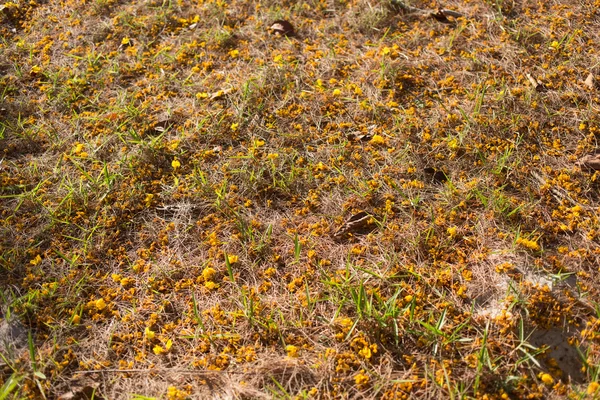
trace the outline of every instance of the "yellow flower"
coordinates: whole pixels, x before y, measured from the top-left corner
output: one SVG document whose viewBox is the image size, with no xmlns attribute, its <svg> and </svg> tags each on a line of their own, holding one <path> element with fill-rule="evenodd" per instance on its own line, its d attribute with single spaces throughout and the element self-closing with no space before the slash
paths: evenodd
<svg viewBox="0 0 600 400">
<path fill-rule="evenodd" d="M 453 150 L 455 150 L 459 147 L 459 143 L 457 139 L 455 138 L 454 138 L 449 141 L 448 142 L 448 147 Z"/>
<path fill-rule="evenodd" d="M 286 352 L 289 357 L 298 357 L 298 353 L 299 349 L 297 346 L 291 345 L 287 345 L 286 348 Z"/>
<path fill-rule="evenodd" d="M 369 383 L 369 376 L 364 373 L 364 369 L 355 376 L 355 382 L 357 386 L 363 386 Z"/>
<path fill-rule="evenodd" d="M 239 55 L 239 50 L 235 49 L 229 52 L 230 57 L 233 58 L 237 58 Z"/>
<path fill-rule="evenodd" d="M 211 232 L 207 237 L 207 242 L 212 246 L 218 246 L 220 243 L 220 241 L 218 240 L 216 232 Z"/>
<path fill-rule="evenodd" d="M 513 264 L 508 262 L 503 262 L 505 263 L 500 264 L 495 267 L 496 272 L 501 273 L 505 272 L 509 272 L 513 270 L 514 269 L 514 265 Z"/>
<path fill-rule="evenodd" d="M 154 197 L 154 194 L 146 194 L 144 201 L 145 204 L 148 208 L 150 206 Z"/>
<path fill-rule="evenodd" d="M 173 160 L 171 164 L 174 170 L 178 169 L 181 165 L 180 161 L 176 158 L 174 159 Z"/>
<path fill-rule="evenodd" d="M 205 92 L 198 92 L 200 93 L 196 93 L 196 97 L 198 100 L 208 98 L 209 96 L 209 94 Z"/>
<path fill-rule="evenodd" d="M 175 151 L 179 146 L 181 142 L 180 140 L 173 140 L 169 142 L 168 147 L 170 150 Z"/>
<path fill-rule="evenodd" d="M 327 166 L 321 162 L 320 162 L 315 166 L 315 170 L 320 171 L 322 171 L 327 170 Z"/>
<path fill-rule="evenodd" d="M 206 281 L 212 280 L 212 278 L 216 275 L 216 271 L 214 268 L 208 267 L 204 269 L 202 273 L 203 276 Z"/>
<path fill-rule="evenodd" d="M 73 153 L 77 155 L 78 155 L 83 151 L 84 145 L 80 143 L 76 143 L 75 147 L 73 149 Z"/>
<path fill-rule="evenodd" d="M 232 123 L 230 127 L 231 131 L 235 132 L 236 131 L 237 131 L 239 124 L 237 123 Z"/>
<path fill-rule="evenodd" d="M 457 227 L 454 226 L 447 229 L 447 232 L 450 237 L 452 237 L 456 236 L 457 231 Z"/>
<path fill-rule="evenodd" d="M 336 88 L 336 89 L 333 90 L 333 94 L 334 96 L 338 96 L 341 95 L 341 90 Z"/>
<path fill-rule="evenodd" d="M 33 74 L 37 74 L 41 72 L 41 68 L 38 66 L 36 65 L 31 68 L 31 73 Z"/>
<path fill-rule="evenodd" d="M 540 378 L 544 384 L 548 385 L 552 385 L 554 383 L 554 379 L 553 378 L 550 374 L 546 373 L 543 373 L 540 377 Z"/>
<path fill-rule="evenodd" d="M 206 281 L 204 284 L 205 287 L 210 290 L 217 289 L 219 288 L 219 285 L 212 281 Z"/>
<path fill-rule="evenodd" d="M 519 237 L 516 241 L 516 243 L 531 250 L 535 251 L 539 251 L 540 247 L 538 243 L 534 241 L 527 239 Z"/>
<path fill-rule="evenodd" d="M 40 264 L 42 260 L 41 256 L 38 253 L 35 258 L 30 261 L 30 264 L 34 266 L 36 266 Z"/>
<path fill-rule="evenodd" d="M 229 264 L 233 264 L 237 263 L 239 258 L 238 257 L 237 255 L 227 255 L 227 259 Z"/>
<path fill-rule="evenodd" d="M 588 395 L 592 395 L 596 393 L 600 387 L 600 384 L 597 382 L 591 382 L 588 387 L 587 389 L 587 393 Z"/>
<path fill-rule="evenodd" d="M 77 324 L 79 324 L 81 319 L 79 315 L 75 314 L 77 315 L 73 315 L 72 319 L 72 323 L 76 325 Z"/>
<path fill-rule="evenodd" d="M 161 346 L 157 345 L 153 347 L 153 352 L 157 355 L 159 355 L 164 353 L 167 351 Z"/>
<path fill-rule="evenodd" d="M 359 355 L 364 358 L 368 360 L 372 357 L 372 353 L 370 348 L 367 346 L 366 346 L 358 352 Z"/>
<path fill-rule="evenodd" d="M 167 390 L 167 400 L 184 400 L 189 398 L 188 393 L 182 390 L 180 390 L 173 386 L 169 386 Z"/>
<path fill-rule="evenodd" d="M 128 37 L 124 37 L 121 42 L 122 45 L 126 45 L 130 43 L 130 39 Z"/>
<path fill-rule="evenodd" d="M 266 269 L 263 274 L 268 279 L 275 275 L 277 271 L 275 268 L 271 267 L 267 269 Z"/>
<path fill-rule="evenodd" d="M 148 327 L 146 327 L 144 333 L 147 339 L 151 340 L 154 339 L 155 335 L 155 332 L 153 331 Z"/>
<path fill-rule="evenodd" d="M 99 298 L 101 299 L 96 300 L 94 304 L 95 304 L 95 307 L 99 310 L 103 310 L 107 305 L 103 298 Z"/>
<path fill-rule="evenodd" d="M 371 143 L 375 145 L 381 145 L 385 144 L 385 139 L 380 135 L 374 134 L 370 141 L 370 143 Z"/>
<path fill-rule="evenodd" d="M 277 153 L 270 153 L 267 155 L 267 159 L 272 160 L 274 160 L 278 158 L 279 156 L 279 154 Z"/>
</svg>

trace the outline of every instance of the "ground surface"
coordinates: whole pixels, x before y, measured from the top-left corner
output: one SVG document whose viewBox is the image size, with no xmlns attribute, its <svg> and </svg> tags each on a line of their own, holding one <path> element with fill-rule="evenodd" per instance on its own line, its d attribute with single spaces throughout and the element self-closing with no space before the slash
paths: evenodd
<svg viewBox="0 0 600 400">
<path fill-rule="evenodd" d="M 599 395 L 600 337 L 600 234 L 598 173 L 577 163 L 597 150 L 600 131 L 598 84 L 600 15 L 598 1 L 450 1 L 446 3 L 367 1 L 67 1 L 5 2 L 0 6 L 0 355 L 0 398 L 386 398 L 592 398 Z M 278 18 L 292 22 L 296 33 L 287 37 L 268 29 Z M 461 13 L 463 18 L 437 12 L 440 6 Z"/>
</svg>

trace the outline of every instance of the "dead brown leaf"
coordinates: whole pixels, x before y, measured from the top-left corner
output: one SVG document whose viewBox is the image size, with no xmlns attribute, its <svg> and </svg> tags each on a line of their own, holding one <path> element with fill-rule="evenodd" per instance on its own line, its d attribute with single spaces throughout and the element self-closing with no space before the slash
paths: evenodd
<svg viewBox="0 0 600 400">
<path fill-rule="evenodd" d="M 59 396 L 57 400 L 93 400 L 91 399 L 99 400 L 103 400 L 104 398 L 98 394 L 97 389 L 98 383 L 93 385 L 79 386 L 72 386 L 69 391 Z"/>
<path fill-rule="evenodd" d="M 373 231 L 377 226 L 377 221 L 375 216 L 365 211 L 362 211 L 353 215 L 333 234 L 333 239 L 340 240 L 348 239 L 356 235 L 365 235 Z"/>
<path fill-rule="evenodd" d="M 446 9 L 441 9 L 441 8 L 436 11 L 431 13 L 430 15 L 435 19 L 440 22 L 445 23 L 451 23 L 455 22 L 449 19 L 447 17 L 451 17 L 455 19 L 463 16 L 464 15 L 458 12 Z"/>
<path fill-rule="evenodd" d="M 591 89 L 594 89 L 595 85 L 595 81 L 594 76 L 592 73 L 589 73 L 589 74 L 585 80 L 584 83 L 584 85 Z"/>
<path fill-rule="evenodd" d="M 581 158 L 577 163 L 580 167 L 584 167 L 590 170 L 599 171 L 600 171 L 600 153 L 595 153 L 597 154 L 589 154 Z"/>
<path fill-rule="evenodd" d="M 294 33 L 294 28 L 292 24 L 288 21 L 284 20 L 276 20 L 269 28 L 271 32 L 272 33 L 276 35 L 288 36 L 292 36 Z"/>
<path fill-rule="evenodd" d="M 531 84 L 537 92 L 543 92 L 547 90 L 547 88 L 539 79 L 535 79 L 531 74 L 527 73 L 526 75 Z"/>
<path fill-rule="evenodd" d="M 352 132 L 346 135 L 349 140 L 354 142 L 365 141 L 365 142 L 371 140 L 371 139 L 373 135 L 371 134 L 364 134 L 360 132 Z"/>
</svg>

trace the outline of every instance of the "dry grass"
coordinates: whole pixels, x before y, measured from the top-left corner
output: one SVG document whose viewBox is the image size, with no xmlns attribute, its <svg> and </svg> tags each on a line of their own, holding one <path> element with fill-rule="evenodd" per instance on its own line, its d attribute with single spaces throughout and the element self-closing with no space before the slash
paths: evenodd
<svg viewBox="0 0 600 400">
<path fill-rule="evenodd" d="M 0 10 L 0 270 L 1 398 L 233 398 L 593 398 L 600 395 L 599 174 L 576 161 L 597 151 L 600 133 L 598 85 L 599 3 L 585 2 L 452 0 L 443 4 L 412 1 L 409 8 L 383 1 L 234 1 L 48 2 L 4 2 Z M 446 24 L 419 10 L 437 10 L 439 6 L 465 15 Z M 279 18 L 293 22 L 294 36 L 273 35 L 268 28 Z"/>
</svg>

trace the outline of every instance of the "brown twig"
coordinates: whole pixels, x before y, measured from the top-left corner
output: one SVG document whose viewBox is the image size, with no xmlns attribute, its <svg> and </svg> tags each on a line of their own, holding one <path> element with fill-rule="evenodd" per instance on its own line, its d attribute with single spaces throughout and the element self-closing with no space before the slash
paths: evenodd
<svg viewBox="0 0 600 400">
<path fill-rule="evenodd" d="M 462 13 L 455 11 L 441 8 L 436 10 L 426 9 L 422 9 L 408 5 L 404 1 L 400 0 L 390 0 L 391 4 L 396 7 L 397 7 L 410 14 L 416 14 L 431 17 L 441 22 L 450 23 L 448 22 L 452 22 L 446 18 L 451 17 L 456 19 L 465 16 Z"/>
<path fill-rule="evenodd" d="M 209 375 L 219 375 L 224 373 L 220 371 L 197 371 L 186 369 L 103 369 L 101 370 L 78 370 L 73 373 L 76 374 L 84 374 L 107 373 L 182 373 L 186 374 Z"/>
</svg>

